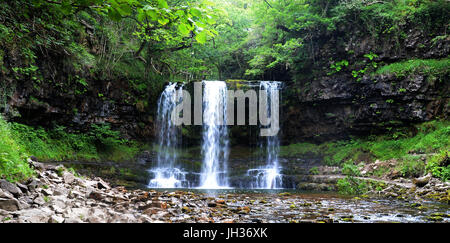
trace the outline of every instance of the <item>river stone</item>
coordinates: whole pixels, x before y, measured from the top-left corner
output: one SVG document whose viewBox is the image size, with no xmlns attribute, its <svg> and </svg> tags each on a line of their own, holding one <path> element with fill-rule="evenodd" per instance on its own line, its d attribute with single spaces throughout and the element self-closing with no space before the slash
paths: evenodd
<svg viewBox="0 0 450 243">
<path fill-rule="evenodd" d="M 53 215 L 53 211 L 48 208 L 44 207 L 45 208 L 39 208 L 31 209 L 20 211 L 19 218 L 25 222 L 34 223 L 45 223 L 49 222 L 50 217 Z"/>
<path fill-rule="evenodd" d="M 77 218 L 69 218 L 65 219 L 64 223 L 68 223 L 72 224 L 77 223 L 83 223 L 83 221 L 81 219 Z"/>
<path fill-rule="evenodd" d="M 7 181 L 2 179 L 1 181 L 0 179 L 0 188 L 11 193 L 12 194 L 17 197 L 18 196 L 22 195 L 22 191 L 15 185 Z"/>
<path fill-rule="evenodd" d="M 41 171 L 45 170 L 46 167 L 45 166 L 43 163 L 35 162 L 37 161 L 28 160 L 29 164 L 36 169 Z"/>
<path fill-rule="evenodd" d="M 4 191 L 0 189 L 0 198 L 13 199 L 14 199 L 14 197 L 10 192 L 6 191 Z"/>
<path fill-rule="evenodd" d="M 103 199 L 103 195 L 101 193 L 94 190 L 94 191 L 89 192 L 87 196 L 88 198 L 100 201 L 101 200 Z"/>
<path fill-rule="evenodd" d="M 431 179 L 431 174 L 426 174 L 428 175 L 415 179 L 414 177 L 413 182 L 414 184 L 419 187 L 423 187 L 429 183 Z"/>
<path fill-rule="evenodd" d="M 2 209 L 8 211 L 16 211 L 20 209 L 20 205 L 18 201 L 15 199 L 8 199 L 0 198 L 0 209 Z"/>
<path fill-rule="evenodd" d="M 24 199 L 21 199 L 20 198 L 19 203 L 21 210 L 23 209 L 27 209 L 31 207 L 29 203 Z"/>
<path fill-rule="evenodd" d="M 27 186 L 20 183 L 16 183 L 16 186 L 24 193 L 26 193 L 28 191 L 28 187 Z"/>
<path fill-rule="evenodd" d="M 115 214 L 112 218 L 111 223 L 133 223 L 137 221 L 135 216 L 132 214 Z"/>
<path fill-rule="evenodd" d="M 46 196 L 52 196 L 53 195 L 53 191 L 49 189 L 46 189 L 42 190 L 42 193 Z"/>
<path fill-rule="evenodd" d="M 55 196 L 59 196 L 66 195 L 68 192 L 68 190 L 62 187 L 57 187 L 59 188 L 55 188 L 53 192 L 54 197 Z"/>
<path fill-rule="evenodd" d="M 98 181 L 98 186 L 97 184 L 98 189 L 105 189 L 110 190 L 111 188 L 106 182 L 99 178 Z"/>
<path fill-rule="evenodd" d="M 67 184 L 71 184 L 75 181 L 75 177 L 72 173 L 68 172 L 64 172 L 63 175 L 64 182 Z"/>
<path fill-rule="evenodd" d="M 63 217 L 55 215 L 52 215 L 49 220 L 49 223 L 63 223 L 65 219 Z"/>
<path fill-rule="evenodd" d="M 33 191 L 32 192 L 42 184 L 43 183 L 39 182 L 41 181 L 35 178 L 34 178 L 30 179 L 30 180 L 27 186 L 29 191 Z"/>
<path fill-rule="evenodd" d="M 87 220 L 91 223 L 102 223 L 106 222 L 107 215 L 105 211 L 97 208 L 93 208 L 89 210 L 89 216 Z"/>
<path fill-rule="evenodd" d="M 64 217 L 74 219 L 74 218 L 78 218 L 84 220 L 89 214 L 89 208 L 70 208 L 64 215 Z"/>
<path fill-rule="evenodd" d="M 37 196 L 39 197 L 35 198 L 33 202 L 36 204 L 40 205 L 41 206 L 45 204 L 45 201 L 43 197 L 41 196 Z"/>
</svg>

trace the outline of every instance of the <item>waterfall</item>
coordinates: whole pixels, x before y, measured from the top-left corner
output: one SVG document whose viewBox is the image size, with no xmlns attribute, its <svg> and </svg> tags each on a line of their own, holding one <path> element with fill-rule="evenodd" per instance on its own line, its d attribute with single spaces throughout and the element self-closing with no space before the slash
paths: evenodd
<svg viewBox="0 0 450 243">
<path fill-rule="evenodd" d="M 183 88 L 182 86 L 177 89 L 177 83 L 169 83 L 161 95 L 158 102 L 157 119 L 158 142 L 157 161 L 157 167 L 148 171 L 153 175 L 153 179 L 150 180 L 148 187 L 153 188 L 172 188 L 189 187 L 189 183 L 186 179 L 187 172 L 185 172 L 181 169 L 176 167 L 177 157 L 177 153 L 176 149 L 179 143 L 180 136 L 178 128 L 173 123 L 171 119 L 171 113 L 179 101 L 180 103 L 181 92 Z"/>
<path fill-rule="evenodd" d="M 225 82 L 221 81 L 203 81 L 203 135 L 202 148 L 203 164 L 200 179 L 200 188 L 211 189 L 228 188 L 227 173 L 227 163 L 229 151 L 228 144 L 229 144 L 228 135 L 228 131 L 226 123 L 227 99 L 227 87 Z"/>
<path fill-rule="evenodd" d="M 227 168 L 229 153 L 229 141 L 227 123 L 227 106 L 232 104 L 228 104 L 228 94 L 226 81 L 203 81 L 199 87 L 203 87 L 200 109 L 203 118 L 202 129 L 202 140 L 201 149 L 202 163 L 201 172 L 193 171 L 186 172 L 180 164 L 181 159 L 177 156 L 177 149 L 181 142 L 181 130 L 171 118 L 174 108 L 182 103 L 183 86 L 172 82 L 167 86 L 159 98 L 156 123 L 158 134 L 156 165 L 149 171 L 152 177 L 148 185 L 151 188 L 185 188 L 196 187 L 204 189 L 218 189 L 229 188 L 228 168 Z M 247 176 L 251 178 L 251 183 L 245 187 L 267 189 L 276 189 L 282 187 L 282 178 L 278 155 L 280 143 L 277 135 L 273 136 L 259 137 L 261 148 L 264 152 L 265 165 L 247 170 Z M 273 106 L 278 104 L 278 91 L 282 83 L 276 82 L 263 81 L 258 84 L 260 90 L 265 90 L 268 94 L 260 97 L 268 106 L 262 106 L 260 101 L 260 109 L 272 119 Z M 270 127 L 274 124 L 261 123 Z M 268 127 L 260 125 L 260 130 Z"/>
<path fill-rule="evenodd" d="M 280 145 L 278 135 L 274 136 L 269 136 L 265 137 L 265 148 L 266 166 L 260 167 L 255 169 L 251 169 L 247 171 L 247 176 L 251 176 L 253 179 L 251 186 L 252 188 L 269 189 L 273 189 L 282 188 L 282 176 L 280 173 L 279 158 L 278 160 L 279 147 Z M 280 82 L 262 81 L 260 83 L 260 90 L 266 90 L 267 94 L 267 114 L 271 115 L 271 110 L 273 94 L 275 90 L 279 90 L 281 84 Z"/>
</svg>

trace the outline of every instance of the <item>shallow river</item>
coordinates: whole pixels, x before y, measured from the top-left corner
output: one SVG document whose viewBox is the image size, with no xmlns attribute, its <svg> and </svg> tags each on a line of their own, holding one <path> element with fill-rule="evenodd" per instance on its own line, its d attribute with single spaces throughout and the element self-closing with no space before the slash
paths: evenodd
<svg viewBox="0 0 450 243">
<path fill-rule="evenodd" d="M 444 204 L 425 201 L 419 203 L 393 199 L 347 197 L 334 193 L 320 193 L 310 192 L 266 190 L 190 190 L 178 191 L 157 190 L 156 194 L 160 195 L 159 200 L 166 201 L 177 208 L 183 208 L 182 213 L 170 218 L 171 222 L 236 222 L 240 223 L 253 222 L 273 223 L 280 222 L 360 222 L 450 222 L 450 206 Z"/>
</svg>

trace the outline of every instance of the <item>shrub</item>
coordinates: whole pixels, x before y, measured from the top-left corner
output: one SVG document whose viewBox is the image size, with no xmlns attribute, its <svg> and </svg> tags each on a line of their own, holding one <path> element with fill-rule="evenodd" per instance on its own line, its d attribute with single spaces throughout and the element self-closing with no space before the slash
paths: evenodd
<svg viewBox="0 0 450 243">
<path fill-rule="evenodd" d="M 93 125 L 89 133 L 73 133 L 67 132 L 65 127 L 61 126 L 57 126 L 49 131 L 42 128 L 35 128 L 21 124 L 15 123 L 11 126 L 16 140 L 24 149 L 28 153 L 36 156 L 39 160 L 48 161 L 76 160 L 93 161 L 105 160 L 120 161 L 125 161 L 133 158 L 139 150 L 137 143 L 126 141 L 120 137 L 120 132 L 112 130 L 109 125 Z"/>
<path fill-rule="evenodd" d="M 426 166 L 426 171 L 432 173 L 433 176 L 442 179 L 443 181 L 447 181 L 450 180 L 450 159 L 448 156 L 448 152 L 447 150 L 443 150 L 438 154 L 433 156 L 428 162 Z"/>
<path fill-rule="evenodd" d="M 421 160 L 417 158 L 411 158 L 405 157 L 400 163 L 398 167 L 399 172 L 400 172 L 403 177 L 411 177 L 409 178 L 419 177 L 423 175 L 425 171 L 425 163 Z"/>
<path fill-rule="evenodd" d="M 355 165 L 350 161 L 348 161 L 343 165 L 342 172 L 346 177 L 338 180 L 337 185 L 339 193 L 343 194 L 352 195 L 357 195 L 362 194 L 367 192 L 369 188 L 368 184 L 364 181 L 360 179 L 356 178 L 356 176 L 360 176 L 360 172 L 358 168 L 359 167 Z"/>
<path fill-rule="evenodd" d="M 18 181 L 27 179 L 33 175 L 33 170 L 28 166 L 27 161 L 28 156 L 24 152 L 22 148 L 17 144 L 13 137 L 11 133 L 10 126 L 5 122 L 0 115 L 0 177 L 6 179 L 10 181 Z"/>
</svg>

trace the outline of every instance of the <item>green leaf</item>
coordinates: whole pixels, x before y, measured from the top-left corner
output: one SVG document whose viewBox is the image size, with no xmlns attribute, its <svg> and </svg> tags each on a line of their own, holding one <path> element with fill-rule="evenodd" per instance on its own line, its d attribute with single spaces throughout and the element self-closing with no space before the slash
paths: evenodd
<svg viewBox="0 0 450 243">
<path fill-rule="evenodd" d="M 206 31 L 201 31 L 203 32 L 198 33 L 195 38 L 198 43 L 202 44 L 206 43 L 207 38 L 207 34 Z"/>
<path fill-rule="evenodd" d="M 198 9 L 196 8 L 192 8 L 190 11 L 191 14 L 196 17 L 200 17 L 202 16 L 202 12 Z"/>
<path fill-rule="evenodd" d="M 138 10 L 137 19 L 139 22 L 143 22 L 146 16 L 145 12 L 140 9 Z"/>
<path fill-rule="evenodd" d="M 156 20 L 158 18 L 158 14 L 156 9 L 150 5 L 147 5 L 142 8 L 142 9 L 146 14 L 148 16 L 153 20 Z"/>
<path fill-rule="evenodd" d="M 169 23 L 169 19 L 168 19 L 161 17 L 162 18 L 158 18 L 158 22 L 162 25 L 167 25 L 165 24 Z"/>
<path fill-rule="evenodd" d="M 165 0 L 157 0 L 158 4 L 159 9 L 160 8 L 164 8 L 168 9 L 169 7 L 169 6 Z"/>
<path fill-rule="evenodd" d="M 211 25 L 215 24 L 216 22 L 211 16 L 207 15 L 206 18 L 207 23 Z"/>
<path fill-rule="evenodd" d="M 158 12 L 157 14 L 156 10 L 150 10 L 146 12 L 147 16 L 148 16 L 153 20 L 159 19 L 158 18 Z"/>
<path fill-rule="evenodd" d="M 119 11 L 122 16 L 128 16 L 132 14 L 132 8 L 127 4 L 120 4 L 119 7 L 118 11 Z"/>
<path fill-rule="evenodd" d="M 178 25 L 178 29 L 181 34 L 181 35 L 185 36 L 189 35 L 190 31 L 186 25 L 182 23 Z"/>
<path fill-rule="evenodd" d="M 123 18 L 122 17 L 118 11 L 112 8 L 111 7 L 108 11 L 108 15 L 110 18 L 111 19 L 114 21 L 119 21 Z"/>
</svg>

